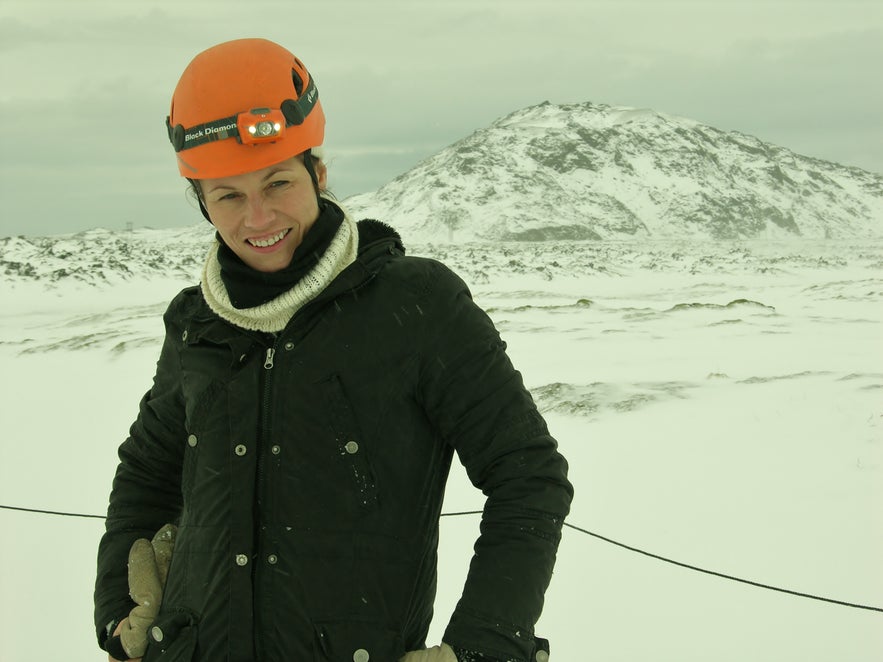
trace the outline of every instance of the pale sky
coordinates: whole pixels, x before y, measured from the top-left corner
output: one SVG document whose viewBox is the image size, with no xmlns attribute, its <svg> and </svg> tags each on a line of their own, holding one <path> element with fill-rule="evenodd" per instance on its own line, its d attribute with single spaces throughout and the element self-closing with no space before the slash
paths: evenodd
<svg viewBox="0 0 883 662">
<path fill-rule="evenodd" d="M 876 0 L 625 0 L 608 1 L 510 0 L 317 0 L 313 2 L 244 0 L 174 1 L 0 0 L 0 118 L 3 140 L 0 150 L 0 235 L 73 233 L 93 227 L 174 227 L 204 221 L 185 196 L 164 124 L 173 88 L 192 56 L 216 43 L 242 37 L 264 37 L 279 42 L 300 57 L 316 79 L 328 121 L 326 139 L 331 188 L 340 198 L 377 188 L 439 150 L 515 110 L 547 100 L 556 103 L 592 102 L 654 109 L 729 130 L 739 130 L 803 154 L 883 173 L 883 2 Z"/>
</svg>

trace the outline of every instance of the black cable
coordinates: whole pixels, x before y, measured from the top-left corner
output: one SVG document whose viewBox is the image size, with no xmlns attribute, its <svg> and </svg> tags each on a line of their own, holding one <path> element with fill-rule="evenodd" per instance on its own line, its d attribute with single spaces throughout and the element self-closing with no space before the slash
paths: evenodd
<svg viewBox="0 0 883 662">
<path fill-rule="evenodd" d="M 778 587 L 703 568 L 658 555 L 617 541 L 574 525 L 565 522 L 564 526 L 579 532 L 627 550 L 670 564 L 694 571 L 745 584 L 773 591 L 847 607 L 872 611 L 883 613 L 883 608 L 848 602 Z M 62 512 L 0 505 L 0 509 L 4 509 L 34 513 L 73 517 L 100 519 L 105 519 L 105 516 L 88 514 Z M 447 517 L 473 515 L 482 515 L 483 511 L 442 512 L 441 517 Z"/>
<path fill-rule="evenodd" d="M 105 519 L 105 516 L 99 515 L 75 513 L 45 510 L 17 507 L 4 505 L 0 505 L 0 509 L 4 509 L 11 510 L 34 513 L 73 517 L 100 519 Z"/>
<path fill-rule="evenodd" d="M 645 551 L 608 538 L 565 522 L 565 526 L 585 534 L 630 551 L 637 553 L 671 564 L 695 571 L 761 588 L 815 600 L 836 604 L 843 606 L 879 612 L 883 613 L 883 608 L 853 603 L 824 597 L 765 584 L 688 564 Z"/>
<path fill-rule="evenodd" d="M 614 540 L 571 524 L 565 522 L 564 526 L 624 549 L 661 561 L 698 572 L 749 585 L 769 590 L 853 608 L 875 611 L 883 613 L 883 608 L 853 603 L 824 597 L 765 584 L 723 573 L 706 569 L 664 557 Z M 482 514 L 482 511 L 466 511 L 454 513 L 443 513 L 442 516 L 453 516 Z"/>
</svg>

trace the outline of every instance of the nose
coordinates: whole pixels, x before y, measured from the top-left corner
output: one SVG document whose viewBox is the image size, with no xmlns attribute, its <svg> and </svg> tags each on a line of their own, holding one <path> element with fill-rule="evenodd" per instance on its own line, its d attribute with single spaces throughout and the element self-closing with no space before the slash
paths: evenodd
<svg viewBox="0 0 883 662">
<path fill-rule="evenodd" d="M 246 226 L 257 229 L 263 228 L 271 225 L 275 219 L 275 213 L 268 201 L 261 195 L 250 196 L 248 202 L 247 217 L 245 222 Z"/>
</svg>

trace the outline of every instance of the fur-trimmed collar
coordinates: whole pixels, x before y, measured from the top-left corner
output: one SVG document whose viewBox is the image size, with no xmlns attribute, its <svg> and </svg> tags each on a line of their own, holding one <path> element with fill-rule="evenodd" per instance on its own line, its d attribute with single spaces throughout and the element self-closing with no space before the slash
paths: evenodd
<svg viewBox="0 0 883 662">
<path fill-rule="evenodd" d="M 389 225 L 381 221 L 369 218 L 360 220 L 357 224 L 358 229 L 359 247 L 360 254 L 368 247 L 377 241 L 393 239 L 395 243 L 403 254 L 405 251 L 401 237 L 397 231 Z"/>
</svg>

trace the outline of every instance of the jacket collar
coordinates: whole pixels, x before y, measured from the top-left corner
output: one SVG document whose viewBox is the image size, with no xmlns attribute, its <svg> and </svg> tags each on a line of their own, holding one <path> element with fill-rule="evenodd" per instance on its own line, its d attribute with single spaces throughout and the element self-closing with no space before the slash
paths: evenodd
<svg viewBox="0 0 883 662">
<path fill-rule="evenodd" d="M 406 252 L 405 251 L 401 237 L 395 229 L 383 222 L 373 219 L 363 219 L 357 223 L 359 240 L 359 253 L 360 257 L 374 248 L 376 244 L 381 244 L 385 247 L 391 245 L 402 255 Z"/>
<path fill-rule="evenodd" d="M 358 234 L 358 250 L 357 259 L 348 267 L 315 299 L 314 303 L 330 299 L 363 286 L 375 276 L 389 260 L 405 254 L 405 249 L 401 238 L 397 231 L 390 226 L 374 219 L 364 219 L 357 222 Z"/>
</svg>

